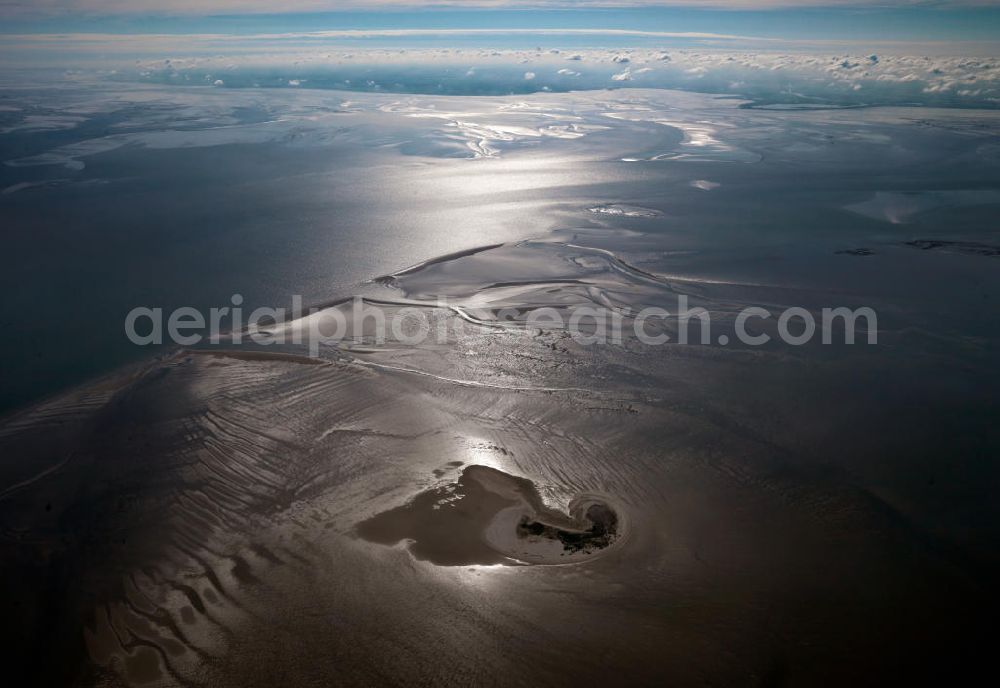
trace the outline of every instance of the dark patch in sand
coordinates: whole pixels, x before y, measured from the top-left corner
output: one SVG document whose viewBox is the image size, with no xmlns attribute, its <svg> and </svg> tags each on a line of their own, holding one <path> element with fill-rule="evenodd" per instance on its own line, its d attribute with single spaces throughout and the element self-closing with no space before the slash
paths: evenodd
<svg viewBox="0 0 1000 688">
<path fill-rule="evenodd" d="M 592 504 L 586 511 L 585 516 L 591 525 L 583 531 L 564 529 L 549 525 L 541 521 L 523 517 L 517 528 L 518 536 L 530 540 L 534 538 L 547 538 L 561 542 L 566 552 L 584 552 L 589 553 L 606 547 L 612 543 L 617 534 L 618 518 L 613 510 L 602 504 Z"/>
</svg>

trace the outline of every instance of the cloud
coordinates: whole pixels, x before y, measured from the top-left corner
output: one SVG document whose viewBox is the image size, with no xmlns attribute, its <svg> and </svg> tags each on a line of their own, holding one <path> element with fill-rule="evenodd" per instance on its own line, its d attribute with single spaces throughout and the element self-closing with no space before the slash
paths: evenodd
<svg viewBox="0 0 1000 688">
<path fill-rule="evenodd" d="M 207 86 L 224 79 L 226 90 L 243 87 L 316 88 L 455 94 L 463 93 L 496 94 L 638 86 L 699 91 L 745 97 L 759 103 L 794 104 L 801 107 L 913 103 L 974 107 L 1000 107 L 1000 60 L 995 49 L 983 52 L 983 57 L 950 57 L 971 45 L 949 42 L 903 43 L 860 41 L 794 41 L 723 34 L 590 29 L 432 30 L 401 30 L 292 32 L 269 34 L 6 34 L 0 42 L 0 62 L 7 66 L 50 66 L 114 70 L 110 79 Z M 573 52 L 550 50 L 567 36 L 593 36 L 593 41 L 572 40 Z M 531 48 L 515 48 L 510 36 L 529 35 Z M 472 34 L 476 42 L 450 40 Z M 422 40 L 427 36 L 441 37 L 441 41 Z"/>
<path fill-rule="evenodd" d="M 612 62 L 621 51 L 605 49 L 580 50 L 581 60 L 573 62 L 574 69 L 566 68 L 562 56 L 521 49 L 465 51 L 459 54 L 439 49 L 373 49 L 352 51 L 350 59 L 326 46 L 307 50 L 249 52 L 241 49 L 227 55 L 196 50 L 187 55 L 160 55 L 152 59 L 129 60 L 129 68 L 122 67 L 114 78 L 169 84 L 194 84 L 224 74 L 227 89 L 245 86 L 288 87 L 294 80 L 304 87 L 371 90 L 388 87 L 404 92 L 476 93 L 480 94 L 619 87 L 640 84 L 644 87 L 687 90 L 741 96 L 762 104 L 787 104 L 805 108 L 868 104 L 919 104 L 1000 108 L 1000 59 L 990 58 L 879 54 L 877 62 L 868 54 L 824 54 L 763 51 L 688 49 L 671 51 L 671 60 L 664 62 L 662 50 L 632 48 L 628 65 Z M 449 81 L 445 91 L 440 83 L 450 73 L 467 77 Z M 95 50 L 106 53 L 108 44 L 96 43 Z M 621 71 L 609 71 L 609 65 L 616 65 Z"/>
</svg>

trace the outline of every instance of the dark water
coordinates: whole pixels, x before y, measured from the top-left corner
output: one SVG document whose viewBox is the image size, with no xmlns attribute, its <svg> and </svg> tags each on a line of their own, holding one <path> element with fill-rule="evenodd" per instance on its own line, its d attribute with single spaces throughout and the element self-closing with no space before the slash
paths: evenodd
<svg viewBox="0 0 1000 688">
<path fill-rule="evenodd" d="M 8 333 L 0 352 L 5 382 L 0 407 L 8 410 L 147 355 L 125 339 L 121 323 L 135 306 L 212 308 L 241 293 L 248 311 L 257 306 L 287 307 L 293 293 L 309 304 L 352 293 L 367 279 L 454 250 L 532 236 L 574 221 L 541 214 L 543 208 L 638 198 L 666 207 L 669 219 L 643 229 L 670 233 L 670 248 L 711 249 L 709 253 L 682 256 L 680 265 L 689 270 L 707 259 L 727 272 L 747 270 L 746 247 L 783 253 L 782 275 L 819 277 L 809 254 L 866 243 L 970 235 L 980 240 L 996 202 L 996 154 L 984 139 L 967 135 L 990 131 L 992 116 L 974 112 L 947 114 L 950 131 L 919 124 L 925 110 L 900 110 L 888 116 L 911 126 L 879 125 L 880 111 L 785 116 L 728 112 L 724 117 L 752 123 L 741 135 L 755 151 L 727 150 L 725 145 L 683 152 L 684 166 L 614 163 L 618 157 L 651 158 L 669 148 L 676 131 L 657 124 L 610 120 L 589 103 L 599 128 L 576 140 L 495 133 L 497 146 L 527 149 L 527 167 L 500 158 L 481 165 L 461 159 L 481 153 L 467 147 L 482 131 L 449 132 L 449 119 L 406 119 L 407 96 L 366 97 L 346 109 L 339 104 L 358 94 L 175 91 L 124 87 L 108 92 L 91 87 L 72 91 L 10 91 L 7 100 L 24 111 L 7 115 L 15 127 L 28 113 L 43 112 L 41 130 L 17 129 L 2 135 L 4 254 L 2 321 Z M 875 193 L 920 194 L 940 190 L 946 193 L 920 206 L 917 226 L 887 225 L 875 199 L 871 217 L 844 212 L 844 207 L 871 199 Z M 96 152 L 62 164 L 11 166 L 10 162 L 96 141 Z M 499 108 L 488 99 L 460 98 L 451 102 L 426 99 L 422 107 L 457 108 L 474 101 L 484 115 Z M 532 169 L 541 143 L 555 156 L 572 155 L 572 165 L 555 160 Z M 711 194 L 690 190 L 690 180 L 708 176 L 724 186 Z M 936 281 L 905 285 L 903 298 L 917 297 L 915 288 L 941 292 Z M 71 129 L 46 130 L 59 115 L 83 120 Z M 882 273 L 879 259 L 849 266 L 853 272 Z M 838 279 L 843 260 L 819 269 Z M 713 164 L 757 159 L 766 150 L 763 165 Z M 871 155 L 866 131 L 874 132 L 880 155 Z M 844 137 L 825 122 L 839 121 L 851 133 Z M 504 183 L 494 188 L 491 173 L 502 168 Z M 399 118 L 377 110 L 401 110 Z M 967 299 L 950 306 L 965 310 Z"/>
</svg>

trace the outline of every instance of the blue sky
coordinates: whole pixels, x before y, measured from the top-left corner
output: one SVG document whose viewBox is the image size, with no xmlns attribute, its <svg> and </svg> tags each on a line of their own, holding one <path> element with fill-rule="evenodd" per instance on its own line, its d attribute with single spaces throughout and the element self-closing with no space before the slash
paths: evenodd
<svg viewBox="0 0 1000 688">
<path fill-rule="evenodd" d="M 637 2 L 635 7 L 600 7 L 601 2 L 554 2 L 559 8 L 523 9 L 503 0 L 482 0 L 489 7 L 469 7 L 470 3 L 456 3 L 462 7 L 442 7 L 414 10 L 403 1 L 354 2 L 351 9 L 333 12 L 319 10 L 343 8 L 346 3 L 327 0 L 290 0 L 280 3 L 257 0 L 31 0 L 9 0 L 0 4 L 3 33 L 76 32 L 124 33 L 267 33 L 342 29 L 609 28 L 683 32 L 705 32 L 791 39 L 872 39 L 906 41 L 997 41 L 1000 34 L 1000 2 L 911 2 L 881 3 L 827 0 L 794 3 L 794 7 L 772 6 L 785 0 L 714 0 L 691 7 L 672 2 L 658 3 Z M 283 7 L 283 14 L 268 13 L 275 6 Z"/>
</svg>

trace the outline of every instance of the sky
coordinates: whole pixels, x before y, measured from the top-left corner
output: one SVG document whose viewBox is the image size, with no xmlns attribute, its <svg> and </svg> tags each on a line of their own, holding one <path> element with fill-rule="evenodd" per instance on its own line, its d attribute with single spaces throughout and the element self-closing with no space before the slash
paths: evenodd
<svg viewBox="0 0 1000 688">
<path fill-rule="evenodd" d="M 1000 34 L 1000 0 L 897 0 L 893 3 L 858 0 L 459 0 L 432 7 L 413 0 L 167 0 L 0 0 L 0 32 L 9 34 L 67 32 L 132 33 L 278 33 L 290 31 L 347 29 L 574 28 L 607 28 L 680 32 L 704 32 L 797 40 L 806 38 L 829 39 L 872 38 L 899 40 L 997 41 Z"/>
<path fill-rule="evenodd" d="M 255 12 L 273 13 L 277 4 L 285 12 L 301 11 L 318 12 L 351 9 L 372 9 L 388 7 L 425 7 L 432 5 L 459 7 L 555 7 L 564 8 L 646 6 L 676 6 L 714 8 L 747 9 L 820 7 L 926 7 L 933 8 L 990 6 L 998 3 L 994 0 L 887 0 L 880 2 L 869 0 L 443 0 L 429 3 L 416 0 L 283 0 L 279 4 L 272 0 L 8 0 L 2 4 L 8 9 L 28 13 L 59 12 L 126 13 L 145 13 L 168 12 L 198 14 L 237 14 Z"/>
</svg>

